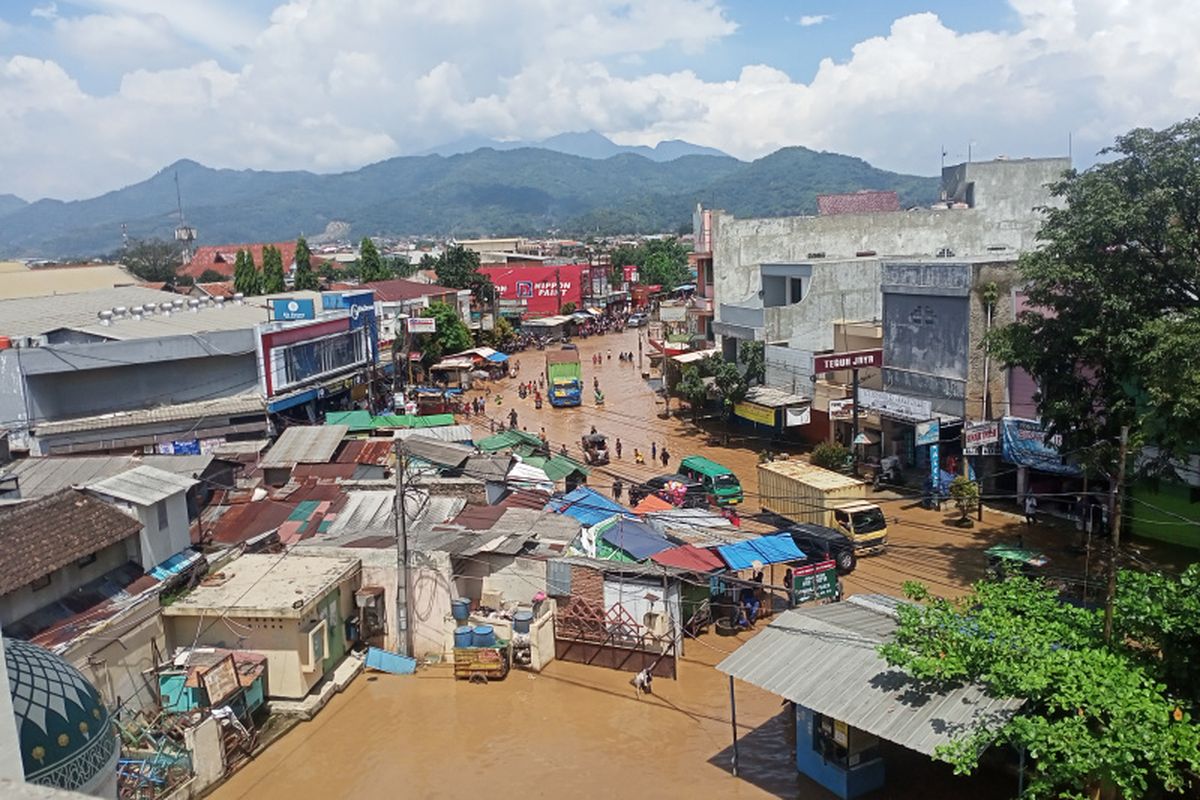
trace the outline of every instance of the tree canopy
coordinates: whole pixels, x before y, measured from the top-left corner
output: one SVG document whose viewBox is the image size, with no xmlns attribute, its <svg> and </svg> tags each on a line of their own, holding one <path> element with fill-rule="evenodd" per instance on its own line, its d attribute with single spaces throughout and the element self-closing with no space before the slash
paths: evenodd
<svg viewBox="0 0 1200 800">
<path fill-rule="evenodd" d="M 118 258 L 128 271 L 143 281 L 152 282 L 163 282 L 173 286 L 176 282 L 178 269 L 182 264 L 181 251 L 175 242 L 154 238 L 150 239 L 131 239 L 118 254 Z"/>
<path fill-rule="evenodd" d="M 235 291 L 248 296 L 254 296 L 262 293 L 262 275 L 257 268 L 254 262 L 252 253 L 244 250 L 239 249 L 235 257 L 234 284 Z"/>
<path fill-rule="evenodd" d="M 393 275 L 391 270 L 385 265 L 374 242 L 368 237 L 364 237 L 360 244 L 360 251 L 357 271 L 359 280 L 364 283 L 391 279 Z"/>
<path fill-rule="evenodd" d="M 435 268 L 439 284 L 447 287 L 461 289 L 470 289 L 474 300 L 481 303 L 489 303 L 494 295 L 495 288 L 490 278 L 479 272 L 480 261 L 479 254 L 457 244 L 446 249 L 437 259 Z"/>
<path fill-rule="evenodd" d="M 456 308 L 441 302 L 434 302 L 421 312 L 421 316 L 434 318 L 436 322 L 436 333 L 426 335 L 427 339 L 421 343 L 422 360 L 427 366 L 435 363 L 447 354 L 457 353 L 472 347 L 470 331 L 459 317 Z"/>
<path fill-rule="evenodd" d="M 648 285 L 661 285 L 667 288 L 673 288 L 691 281 L 691 274 L 688 264 L 688 251 L 676 237 L 664 237 L 644 240 L 636 245 L 619 245 L 610 254 L 610 259 L 614 272 L 625 265 L 634 265 L 638 266 L 639 282 Z"/>
<path fill-rule="evenodd" d="M 317 290 L 320 286 L 319 278 L 312 268 L 311 261 L 311 251 L 305 237 L 301 236 L 297 239 L 295 251 L 295 261 L 294 286 L 295 290 Z"/>
<path fill-rule="evenodd" d="M 738 359 L 744 366 L 744 375 L 748 383 L 761 384 L 765 381 L 765 341 L 743 341 L 739 344 L 738 353 Z"/>
<path fill-rule="evenodd" d="M 675 390 L 687 400 L 693 412 L 694 417 L 698 418 L 707 399 L 708 391 L 698 368 L 694 366 L 685 366 L 682 372 L 682 377 Z"/>
<path fill-rule="evenodd" d="M 1038 412 L 1051 432 L 1062 436 L 1065 453 L 1102 441 L 1114 441 L 1121 426 L 1130 425 L 1135 441 L 1158 448 L 1164 456 L 1194 453 L 1200 445 L 1200 117 L 1158 131 L 1136 128 L 1102 153 L 1113 158 L 1082 172 L 1071 171 L 1051 188 L 1062 205 L 1048 209 L 1040 235 L 1043 247 L 1020 257 L 1028 307 L 1015 322 L 994 332 L 993 350 L 1007 365 L 1025 368 L 1039 385 Z"/>
<path fill-rule="evenodd" d="M 722 403 L 723 413 L 726 418 L 732 413 L 734 405 L 745 398 L 748 388 L 745 378 L 735 364 L 728 362 L 716 355 L 710 355 L 700 361 L 699 372 L 702 376 L 712 376 L 714 380 L 714 387 Z"/>
<path fill-rule="evenodd" d="M 286 288 L 284 267 L 281 252 L 273 246 L 269 245 L 263 249 L 263 263 L 261 283 L 261 294 L 275 294 L 283 292 Z"/>
<path fill-rule="evenodd" d="M 1064 603 L 1053 588 L 1023 577 L 980 582 L 968 596 L 953 601 L 934 597 L 920 584 L 906 583 L 906 594 L 924 604 L 899 606 L 899 627 L 893 640 L 879 649 L 886 660 L 931 687 L 974 682 L 998 697 L 1026 699 L 1011 721 L 983 720 L 975 729 L 962 732 L 936 753 L 961 773 L 973 772 L 985 747 L 996 742 L 1026 749 L 1032 761 L 1027 790 L 1029 797 L 1080 796 L 1110 782 L 1124 798 L 1145 797 L 1164 792 L 1183 794 L 1200 787 L 1200 726 L 1196 721 L 1200 661 L 1196 661 L 1200 565 L 1195 565 L 1181 578 L 1120 572 L 1114 623 L 1118 635 L 1108 644 L 1103 633 L 1103 612 Z M 1184 600 L 1176 613 L 1168 605 Z"/>
</svg>

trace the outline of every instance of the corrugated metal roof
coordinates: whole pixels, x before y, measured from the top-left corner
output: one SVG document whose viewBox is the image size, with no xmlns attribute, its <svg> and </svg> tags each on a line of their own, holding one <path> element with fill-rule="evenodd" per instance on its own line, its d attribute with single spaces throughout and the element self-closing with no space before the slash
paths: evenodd
<svg viewBox="0 0 1200 800">
<path fill-rule="evenodd" d="M 17 460 L 6 466 L 4 474 L 17 476 L 22 497 L 27 498 L 41 497 L 71 486 L 85 486 L 116 475 L 140 464 L 145 464 L 179 475 L 198 476 L 206 470 L 213 460 L 213 455 L 165 455 L 143 456 L 115 455 L 111 456 L 40 457 Z"/>
<path fill-rule="evenodd" d="M 173 495 L 186 492 L 199 482 L 145 464 L 126 471 L 91 485 L 89 489 L 96 492 L 140 505 L 152 505 Z"/>
<path fill-rule="evenodd" d="M 470 427 L 466 425 L 445 425 L 445 426 L 411 429 L 397 429 L 393 433 L 395 439 L 406 440 L 414 436 L 422 436 L 448 442 L 464 443 L 473 441 L 473 433 Z"/>
<path fill-rule="evenodd" d="M 898 623 L 872 598 L 787 611 L 716 666 L 718 670 L 798 704 L 925 755 L 933 755 L 935 749 L 985 717 L 993 723 L 1011 716 L 1024 701 L 989 697 L 980 686 L 970 685 L 934 693 L 919 687 L 901 671 L 889 667 L 877 653 L 877 647 L 891 637 Z"/>
<path fill-rule="evenodd" d="M 300 463 L 329 463 L 349 430 L 346 425 L 324 425 L 322 426 L 294 426 L 286 429 L 276 442 L 264 456 L 260 465 L 264 468 L 288 467 Z"/>
<path fill-rule="evenodd" d="M 745 401 L 772 408 L 777 408 L 791 405 L 808 404 L 812 401 L 808 398 L 765 386 L 754 386 L 747 390 Z"/>
<path fill-rule="evenodd" d="M 405 440 L 403 445 L 405 453 L 421 460 L 437 466 L 453 468 L 464 464 L 468 458 L 474 454 L 474 449 L 463 445 L 426 437 L 413 437 Z"/>
<path fill-rule="evenodd" d="M 708 550 L 686 544 L 653 554 L 650 558 L 657 563 L 682 569 L 692 570 L 702 574 L 724 569 L 725 565 L 718 557 Z"/>
<path fill-rule="evenodd" d="M 346 502 L 337 512 L 327 531 L 330 537 L 339 537 L 351 532 L 356 534 L 369 533 L 393 533 L 395 525 L 393 514 L 396 495 L 393 491 L 351 491 L 346 493 Z"/>
<path fill-rule="evenodd" d="M 183 420 L 195 421 L 198 428 L 204 419 L 249 415 L 263 414 L 263 424 L 266 425 L 264 400 L 256 394 L 249 394 L 185 403 L 46 422 L 37 423 L 34 428 L 35 435 L 44 437 L 75 432 L 101 430 Z"/>
</svg>

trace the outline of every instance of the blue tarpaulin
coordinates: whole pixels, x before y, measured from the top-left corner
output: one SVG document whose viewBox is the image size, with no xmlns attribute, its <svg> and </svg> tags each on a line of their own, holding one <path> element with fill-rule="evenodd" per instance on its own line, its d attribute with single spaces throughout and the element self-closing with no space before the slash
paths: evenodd
<svg viewBox="0 0 1200 800">
<path fill-rule="evenodd" d="M 414 674 L 416 666 L 416 660 L 399 654 L 373 647 L 369 647 L 364 665 L 368 668 L 395 674 Z"/>
<path fill-rule="evenodd" d="M 552 499 L 545 507 L 545 509 L 570 516 L 586 527 L 591 527 L 617 514 L 628 516 L 629 510 L 587 487 L 579 487 L 561 497 Z"/>
<path fill-rule="evenodd" d="M 1082 471 L 1075 466 L 1063 463 L 1062 457 L 1056 446 L 1045 441 L 1046 432 L 1039 421 L 1010 417 L 1006 417 L 1001 421 L 1000 428 L 1003 460 L 1017 465 L 1052 473 L 1064 475 L 1079 475 Z"/>
<path fill-rule="evenodd" d="M 641 561 L 674 546 L 646 523 L 627 519 L 622 519 L 602 533 L 602 537 L 607 543 L 627 553 L 636 560 Z"/>
<path fill-rule="evenodd" d="M 508 355 L 500 352 L 496 352 L 487 356 L 487 360 L 493 362 L 497 363 L 501 363 L 505 362 L 510 359 Z"/>
<path fill-rule="evenodd" d="M 805 555 L 795 544 L 789 534 L 774 534 L 728 545 L 719 546 L 715 549 L 731 570 L 742 570 L 752 568 L 755 562 L 764 565 L 804 560 Z"/>
</svg>

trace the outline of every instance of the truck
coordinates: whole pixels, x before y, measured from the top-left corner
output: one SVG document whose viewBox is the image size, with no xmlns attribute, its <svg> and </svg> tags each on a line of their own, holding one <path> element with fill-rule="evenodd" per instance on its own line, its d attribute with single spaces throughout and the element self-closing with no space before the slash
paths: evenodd
<svg viewBox="0 0 1200 800">
<path fill-rule="evenodd" d="M 578 350 L 574 348 L 546 352 L 546 379 L 548 399 L 553 407 L 580 406 L 582 401 L 582 370 Z"/>
<path fill-rule="evenodd" d="M 821 525 L 842 532 L 853 541 L 856 555 L 884 552 L 887 544 L 888 532 L 886 517 L 879 506 L 867 500 L 867 482 L 801 461 L 767 461 L 758 465 L 760 508 L 794 522 Z"/>
</svg>

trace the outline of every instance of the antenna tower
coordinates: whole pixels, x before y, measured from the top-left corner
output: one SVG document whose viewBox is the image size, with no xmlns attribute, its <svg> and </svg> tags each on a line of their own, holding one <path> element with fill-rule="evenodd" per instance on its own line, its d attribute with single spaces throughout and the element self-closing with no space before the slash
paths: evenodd
<svg viewBox="0 0 1200 800">
<path fill-rule="evenodd" d="M 174 232 L 175 240 L 181 244 L 181 253 L 184 265 L 190 263 L 193 256 L 193 244 L 197 236 L 197 230 L 186 223 L 182 206 L 181 193 L 177 170 L 174 174 L 174 179 L 177 195 L 178 224 Z"/>
</svg>

